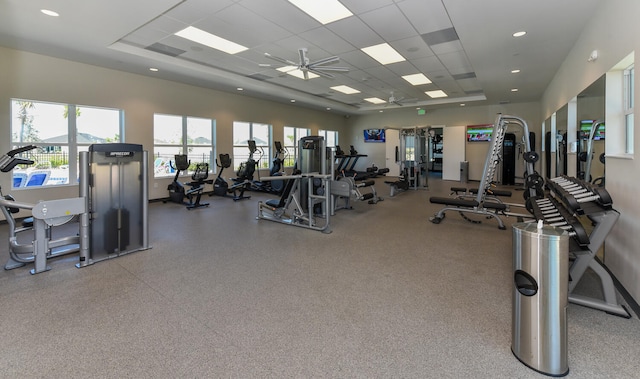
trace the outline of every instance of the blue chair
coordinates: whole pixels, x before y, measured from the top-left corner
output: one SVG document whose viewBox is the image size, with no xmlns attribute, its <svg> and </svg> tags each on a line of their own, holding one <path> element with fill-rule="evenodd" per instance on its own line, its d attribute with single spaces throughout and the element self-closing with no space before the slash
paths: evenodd
<svg viewBox="0 0 640 379">
<path fill-rule="evenodd" d="M 14 172 L 13 175 L 13 188 L 18 188 L 23 187 L 26 185 L 27 181 L 27 174 L 23 172 Z"/>
<path fill-rule="evenodd" d="M 29 176 L 26 185 L 26 187 L 42 186 L 46 184 L 48 180 L 50 175 L 50 171 L 34 171 L 29 174 Z"/>
</svg>

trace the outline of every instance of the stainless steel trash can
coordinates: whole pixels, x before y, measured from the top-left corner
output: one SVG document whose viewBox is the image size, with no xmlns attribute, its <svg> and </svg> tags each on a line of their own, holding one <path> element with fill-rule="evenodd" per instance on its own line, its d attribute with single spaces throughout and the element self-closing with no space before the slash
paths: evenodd
<svg viewBox="0 0 640 379">
<path fill-rule="evenodd" d="M 462 183 L 466 183 L 468 182 L 468 178 L 469 162 L 467 161 L 461 161 L 460 164 L 460 182 Z"/>
<path fill-rule="evenodd" d="M 568 233 L 562 229 L 550 226 L 544 226 L 540 223 L 518 223 L 513 225 L 513 282 L 512 335 L 512 352 L 523 364 L 542 374 L 553 376 L 563 376 L 569 373 L 568 361 L 566 308 L 568 303 Z"/>
</svg>

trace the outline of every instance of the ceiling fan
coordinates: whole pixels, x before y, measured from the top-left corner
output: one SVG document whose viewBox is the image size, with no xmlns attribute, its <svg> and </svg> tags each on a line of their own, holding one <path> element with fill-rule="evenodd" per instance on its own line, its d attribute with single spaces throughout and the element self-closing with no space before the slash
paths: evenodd
<svg viewBox="0 0 640 379">
<path fill-rule="evenodd" d="M 388 100 L 388 104 L 386 105 L 392 104 L 396 104 L 394 105 L 402 106 L 406 104 L 404 103 L 413 103 L 417 101 L 417 99 L 405 99 L 405 97 L 396 97 L 394 96 L 394 92 L 392 91 Z"/>
<path fill-rule="evenodd" d="M 282 58 L 266 53 L 265 56 L 288 66 L 294 66 L 294 69 L 302 71 L 305 80 L 308 80 L 310 72 L 317 75 L 328 78 L 333 78 L 335 76 L 325 71 L 343 72 L 347 72 L 350 70 L 346 67 L 340 67 L 326 66 L 337 62 L 341 59 L 336 56 L 326 58 L 311 62 L 307 55 L 307 49 L 305 48 L 298 49 L 299 57 L 299 64 L 290 60 Z"/>
</svg>

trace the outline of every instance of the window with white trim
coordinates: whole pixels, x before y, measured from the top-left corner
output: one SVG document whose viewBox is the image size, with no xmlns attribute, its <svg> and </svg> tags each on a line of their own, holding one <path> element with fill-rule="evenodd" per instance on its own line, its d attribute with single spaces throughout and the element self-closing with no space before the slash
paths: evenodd
<svg viewBox="0 0 640 379">
<path fill-rule="evenodd" d="M 269 168 L 269 163 L 271 159 L 271 125 L 259 123 L 234 121 L 233 126 L 233 164 L 234 170 L 238 170 L 241 164 L 247 161 L 250 155 L 249 142 L 247 141 L 253 140 L 256 144 L 257 151 L 253 154 L 252 158 L 256 163 L 256 169 L 265 169 Z"/>
<path fill-rule="evenodd" d="M 293 167 L 297 160 L 298 148 L 298 144 L 301 138 L 307 137 L 310 133 L 310 129 L 306 128 L 302 128 L 290 127 L 284 126 L 284 148 L 286 151 L 286 158 L 284 163 L 284 167 Z"/>
<path fill-rule="evenodd" d="M 36 162 L 28 167 L 16 167 L 13 171 L 13 188 L 23 188 L 72 184 L 77 183 L 79 174 L 78 163 L 78 152 L 87 150 L 92 143 L 118 143 L 124 141 L 124 110 L 81 105 L 34 101 L 22 99 L 11 99 L 11 135 L 12 149 L 32 145 L 37 148 L 19 155 Z"/>
<path fill-rule="evenodd" d="M 160 114 L 154 114 L 154 161 L 153 165 L 154 177 L 170 176 L 175 174 L 175 155 L 186 154 L 191 164 L 185 174 L 192 173 L 197 163 L 208 163 L 210 171 L 215 172 L 215 165 L 214 161 L 215 147 L 214 141 L 216 121 L 212 119 L 184 116 Z"/>
<path fill-rule="evenodd" d="M 324 130 L 319 130 L 319 135 L 324 137 L 325 141 L 326 147 L 334 147 L 339 143 L 338 140 L 338 132 L 336 131 Z"/>
</svg>

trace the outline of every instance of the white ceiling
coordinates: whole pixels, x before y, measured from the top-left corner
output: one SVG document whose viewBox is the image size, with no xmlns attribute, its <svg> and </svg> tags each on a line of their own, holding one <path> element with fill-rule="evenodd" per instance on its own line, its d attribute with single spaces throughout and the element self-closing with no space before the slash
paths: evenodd
<svg viewBox="0 0 640 379">
<path fill-rule="evenodd" d="M 537 101 L 584 28 L 590 24 L 599 0 L 340 0 L 355 15 L 323 26 L 286 0 L 161 0 L 146 1 L 126 0 L 1 0 L 0 5 L 0 45 L 129 72 L 232 92 L 242 87 L 245 95 L 285 102 L 295 99 L 298 105 L 352 114 L 399 107 L 394 104 L 375 106 L 364 101 L 367 96 L 388 100 L 392 93 L 397 98 L 413 99 L 405 107 L 449 106 Z M 334 73 L 335 79 L 321 77 L 305 81 L 277 71 L 278 62 L 264 57 L 265 53 L 298 62 L 298 48 L 307 48 L 311 61 L 333 56 L 341 57 L 336 65 L 350 68 L 346 73 Z M 194 26 L 248 47 L 246 51 L 233 56 L 173 35 L 188 26 Z M 386 41 L 407 59 L 403 62 L 382 66 L 359 49 Z M 433 84 L 414 86 L 400 76 L 421 72 L 432 80 Z M 362 93 L 349 95 L 333 91 L 330 87 L 342 84 L 358 89 Z M 424 91 L 442 89 L 450 97 L 443 99 L 430 99 Z M 59 12 L 60 17 L 50 17 L 40 13 L 41 8 Z M 528 32 L 524 37 L 515 38 L 511 35 L 520 29 Z M 175 51 L 179 55 L 173 56 L 158 52 L 158 47 L 164 51 Z M 511 69 L 521 69 L 520 73 L 512 74 Z M 150 66 L 158 68 L 158 72 L 149 71 Z"/>
</svg>

